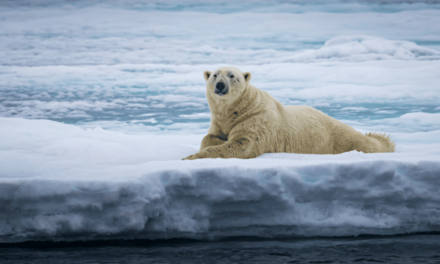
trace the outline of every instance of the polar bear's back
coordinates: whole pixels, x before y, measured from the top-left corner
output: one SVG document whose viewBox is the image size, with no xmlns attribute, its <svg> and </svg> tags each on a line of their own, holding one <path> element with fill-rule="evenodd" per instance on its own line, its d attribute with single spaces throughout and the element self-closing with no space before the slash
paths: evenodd
<svg viewBox="0 0 440 264">
<path fill-rule="evenodd" d="M 354 129 L 349 126 L 330 116 L 314 108 L 308 106 L 302 105 L 295 105 L 293 106 L 284 106 L 286 113 L 286 117 L 290 120 L 294 121 L 296 127 L 300 127 L 308 129 L 313 128 L 324 130 L 328 132 L 332 130 L 336 127 L 339 127 L 350 130 L 355 131 Z"/>
<path fill-rule="evenodd" d="M 288 128 L 294 132 L 295 136 L 291 138 L 292 142 L 300 140 L 300 144 L 296 143 L 294 152 L 299 153 L 328 154 L 335 154 L 355 150 L 361 151 L 365 153 L 384 152 L 394 152 L 394 145 L 389 138 L 384 135 L 371 133 L 364 135 L 348 125 L 341 122 L 333 118 L 314 108 L 306 106 L 284 106 L 286 122 L 290 124 Z"/>
<path fill-rule="evenodd" d="M 284 106 L 285 113 L 284 114 L 286 126 L 284 127 L 289 130 L 284 132 L 289 136 L 291 144 L 289 152 L 298 153 L 321 154 L 326 154 L 333 153 L 333 142 L 331 134 L 332 122 L 331 118 L 320 111 L 308 106 Z"/>
</svg>

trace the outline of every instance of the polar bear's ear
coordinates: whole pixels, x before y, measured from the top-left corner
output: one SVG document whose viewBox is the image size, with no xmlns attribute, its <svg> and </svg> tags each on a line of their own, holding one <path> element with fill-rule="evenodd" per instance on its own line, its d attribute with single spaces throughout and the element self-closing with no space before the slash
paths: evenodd
<svg viewBox="0 0 440 264">
<path fill-rule="evenodd" d="M 248 82 L 249 82 L 252 76 L 250 72 L 247 72 L 243 74 L 244 76 L 245 81 Z"/>
<path fill-rule="evenodd" d="M 204 77 L 206 81 L 208 80 L 211 74 L 211 72 L 209 71 L 205 71 L 204 73 Z"/>
</svg>

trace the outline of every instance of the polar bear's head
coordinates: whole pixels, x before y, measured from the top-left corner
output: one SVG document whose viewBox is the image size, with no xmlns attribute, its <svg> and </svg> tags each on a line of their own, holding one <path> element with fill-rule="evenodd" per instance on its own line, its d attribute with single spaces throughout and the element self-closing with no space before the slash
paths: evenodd
<svg viewBox="0 0 440 264">
<path fill-rule="evenodd" d="M 206 81 L 207 92 L 207 96 L 215 100 L 229 100 L 240 97 L 243 92 L 246 88 L 251 78 L 251 74 L 249 72 L 243 73 L 238 69 L 234 67 L 222 67 L 212 72 L 208 71 L 204 71 L 204 77 Z"/>
</svg>

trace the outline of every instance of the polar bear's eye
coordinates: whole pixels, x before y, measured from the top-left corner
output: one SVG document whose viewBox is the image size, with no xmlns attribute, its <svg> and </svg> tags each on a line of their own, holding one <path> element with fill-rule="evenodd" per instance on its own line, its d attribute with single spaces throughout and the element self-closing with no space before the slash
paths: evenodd
<svg viewBox="0 0 440 264">
<path fill-rule="evenodd" d="M 215 73 L 214 78 L 217 78 L 217 75 Z"/>
<path fill-rule="evenodd" d="M 234 75 L 230 75 L 230 78 L 234 78 Z"/>
</svg>

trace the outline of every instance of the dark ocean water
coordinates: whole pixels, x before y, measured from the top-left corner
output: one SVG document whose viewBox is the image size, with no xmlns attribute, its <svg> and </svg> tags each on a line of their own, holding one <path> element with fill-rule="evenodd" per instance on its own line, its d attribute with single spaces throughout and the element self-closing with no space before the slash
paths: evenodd
<svg viewBox="0 0 440 264">
<path fill-rule="evenodd" d="M 15 244 L 0 244 L 0 263 L 368 263 L 440 263 L 440 234 L 419 234 L 417 235 L 393 236 L 364 236 L 353 238 L 312 238 L 276 239 L 236 238 L 218 241 L 168 240 L 155 241 L 143 240 L 120 240 L 93 242 L 31 242 Z"/>
</svg>

